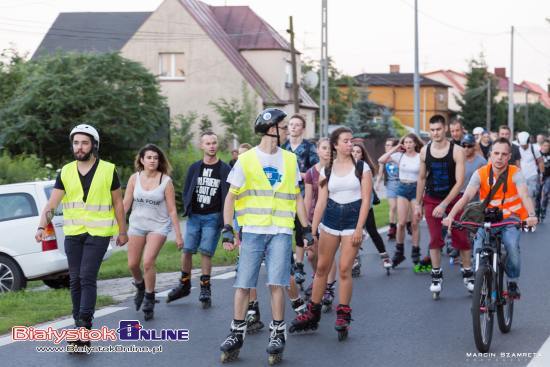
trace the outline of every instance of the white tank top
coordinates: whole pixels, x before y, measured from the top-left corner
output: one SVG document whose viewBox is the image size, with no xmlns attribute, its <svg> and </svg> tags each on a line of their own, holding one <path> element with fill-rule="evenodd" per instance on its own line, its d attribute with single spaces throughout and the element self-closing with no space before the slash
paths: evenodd
<svg viewBox="0 0 550 367">
<path fill-rule="evenodd" d="M 172 179 L 168 176 L 163 175 L 160 185 L 154 189 L 150 190 L 144 190 L 141 186 L 139 172 L 136 177 L 133 195 L 132 211 L 129 220 L 131 226 L 137 228 L 148 231 L 153 231 L 158 230 L 170 224 L 170 219 L 166 204 L 165 195 L 166 184 Z"/>
<path fill-rule="evenodd" d="M 415 156 L 411 157 L 405 154 L 400 158 L 399 167 L 399 180 L 407 182 L 414 182 L 418 181 L 419 174 L 420 168 L 420 154 L 417 153 Z"/>
</svg>

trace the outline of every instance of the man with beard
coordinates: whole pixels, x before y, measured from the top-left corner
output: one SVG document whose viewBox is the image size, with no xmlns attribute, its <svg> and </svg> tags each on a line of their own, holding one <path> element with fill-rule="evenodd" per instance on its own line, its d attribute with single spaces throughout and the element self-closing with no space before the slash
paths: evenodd
<svg viewBox="0 0 550 367">
<path fill-rule="evenodd" d="M 464 136 L 464 129 L 462 123 L 459 119 L 455 119 L 450 122 L 449 129 L 450 127 L 451 142 L 455 144 L 460 146 L 463 138 Z"/>
<path fill-rule="evenodd" d="M 98 154 L 100 139 L 97 130 L 90 125 L 80 124 L 73 129 L 69 135 L 75 160 L 63 166 L 57 178 L 48 203 L 42 213 L 35 238 L 39 243 L 45 236 L 45 227 L 51 222 L 58 205 L 62 202 L 65 239 L 64 245 L 69 267 L 71 299 L 73 307 L 72 312 L 76 327 L 91 329 L 97 294 L 97 275 L 112 236 L 118 235 L 116 242 L 120 247 L 128 241 L 122 195 L 118 176 L 114 164 L 99 159 Z M 75 346 L 90 345 L 89 341 L 79 341 L 69 342 Z"/>
</svg>

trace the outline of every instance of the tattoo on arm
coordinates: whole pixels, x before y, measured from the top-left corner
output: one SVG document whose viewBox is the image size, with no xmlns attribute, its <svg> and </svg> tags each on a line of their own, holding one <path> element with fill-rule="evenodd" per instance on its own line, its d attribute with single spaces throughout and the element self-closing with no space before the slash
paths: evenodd
<svg viewBox="0 0 550 367">
<path fill-rule="evenodd" d="M 52 223 L 51 222 L 55 214 L 55 210 L 56 209 L 52 208 L 50 210 L 46 212 L 46 224 Z"/>
</svg>

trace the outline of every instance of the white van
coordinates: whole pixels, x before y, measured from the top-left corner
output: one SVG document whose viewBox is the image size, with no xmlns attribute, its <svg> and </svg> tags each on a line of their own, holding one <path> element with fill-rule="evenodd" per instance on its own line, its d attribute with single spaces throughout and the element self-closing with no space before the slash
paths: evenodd
<svg viewBox="0 0 550 367">
<path fill-rule="evenodd" d="M 62 228 L 63 222 L 61 205 L 57 210 L 51 224 L 45 229 L 46 237 L 41 243 L 37 243 L 34 237 L 39 223 L 40 214 L 47 202 L 53 189 L 55 181 L 40 181 L 32 182 L 0 185 L 0 293 L 18 290 L 26 287 L 27 280 L 42 280 L 47 285 L 53 288 L 69 287 L 68 264 L 64 249 L 64 236 Z M 113 239 L 104 258 L 105 261 L 112 254 Z"/>
</svg>

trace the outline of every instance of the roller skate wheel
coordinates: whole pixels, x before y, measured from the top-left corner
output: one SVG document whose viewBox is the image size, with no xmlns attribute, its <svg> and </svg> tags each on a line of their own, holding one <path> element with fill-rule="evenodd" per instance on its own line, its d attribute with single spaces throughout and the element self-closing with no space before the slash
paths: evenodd
<svg viewBox="0 0 550 367">
<path fill-rule="evenodd" d="M 432 292 L 432 296 L 433 300 L 439 300 L 440 298 L 440 292 Z"/>
<path fill-rule="evenodd" d="M 144 312 L 144 319 L 145 321 L 149 321 L 154 318 L 154 313 L 152 312 Z"/>
<path fill-rule="evenodd" d="M 322 311 L 323 313 L 327 313 L 332 311 L 332 306 L 330 305 L 323 305 L 322 307 Z"/>
<path fill-rule="evenodd" d="M 202 303 L 202 307 L 203 309 L 207 309 L 211 307 L 211 301 L 203 301 L 205 302 L 200 302 Z"/>
<path fill-rule="evenodd" d="M 277 353 L 279 354 L 269 354 L 268 357 L 268 361 L 269 365 L 274 365 L 280 363 L 282 360 L 282 353 Z"/>
<path fill-rule="evenodd" d="M 220 359 L 221 363 L 231 362 L 237 359 L 239 355 L 240 350 L 238 349 L 230 352 L 222 352 Z"/>
<path fill-rule="evenodd" d="M 346 330 L 341 330 L 343 331 L 338 331 L 338 341 L 343 341 L 347 338 L 348 334 L 348 331 Z"/>
</svg>

